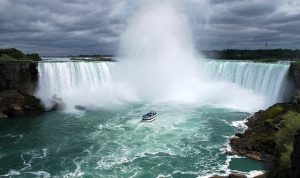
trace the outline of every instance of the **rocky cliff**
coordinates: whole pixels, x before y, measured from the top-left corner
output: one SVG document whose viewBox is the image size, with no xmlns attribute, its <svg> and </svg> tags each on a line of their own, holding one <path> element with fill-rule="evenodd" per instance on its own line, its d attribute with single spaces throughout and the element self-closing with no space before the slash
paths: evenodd
<svg viewBox="0 0 300 178">
<path fill-rule="evenodd" d="M 39 65 L 35 62 L 0 62 L 0 92 L 8 90 L 18 90 L 22 92 L 23 93 L 27 93 L 31 94 L 34 90 L 36 86 L 38 78 L 38 74 L 37 65 Z"/>
<path fill-rule="evenodd" d="M 0 64 L 0 119 L 9 116 L 20 116 L 28 114 L 39 113 L 44 110 L 41 104 L 40 100 L 32 96 L 37 85 L 38 77 L 37 62 L 23 62 L 13 61 L 9 62 L 5 61 L 1 61 Z"/>
<path fill-rule="evenodd" d="M 300 128 L 300 104 L 296 101 L 291 103 L 283 103 L 274 105 L 264 111 L 259 111 L 249 118 L 246 124 L 248 126 L 247 130 L 243 133 L 236 134 L 236 136 L 230 140 L 230 144 L 233 150 L 230 154 L 236 154 L 257 160 L 264 161 L 266 169 L 270 171 L 269 177 L 290 177 L 291 167 L 296 176 L 293 177 L 299 177 L 300 163 L 300 134 L 296 134 L 293 140 L 295 130 Z M 289 158 L 293 149 L 294 149 L 294 153 L 289 160 Z"/>
<path fill-rule="evenodd" d="M 300 88 L 300 63 L 296 62 L 292 62 L 290 66 L 290 74 L 293 79 L 295 84 L 297 88 Z"/>
</svg>

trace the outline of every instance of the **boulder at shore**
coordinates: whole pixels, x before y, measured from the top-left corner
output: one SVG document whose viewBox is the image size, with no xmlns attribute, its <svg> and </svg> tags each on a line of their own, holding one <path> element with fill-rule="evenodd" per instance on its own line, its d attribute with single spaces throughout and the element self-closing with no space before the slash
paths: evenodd
<svg viewBox="0 0 300 178">
<path fill-rule="evenodd" d="M 41 101 L 33 96 L 27 94 L 21 93 L 15 90 L 11 90 L 11 91 L 0 92 L 0 118 L 4 118 L 8 116 L 21 116 L 29 114 L 35 114 L 40 113 L 44 111 L 44 107 L 42 106 Z"/>
</svg>

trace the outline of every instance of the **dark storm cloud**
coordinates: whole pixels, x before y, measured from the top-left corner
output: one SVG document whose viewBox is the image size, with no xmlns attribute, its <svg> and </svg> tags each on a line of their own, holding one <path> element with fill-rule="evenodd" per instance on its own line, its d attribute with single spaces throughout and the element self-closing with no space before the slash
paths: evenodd
<svg viewBox="0 0 300 178">
<path fill-rule="evenodd" d="M 209 19 L 205 27 L 201 29 L 199 33 L 195 33 L 198 37 L 198 44 L 203 48 L 211 49 L 220 48 L 248 48 L 252 49 L 263 48 L 267 40 L 270 48 L 300 48 L 299 40 L 300 38 L 300 31 L 298 30 L 300 27 L 300 1 L 296 0 L 275 0 L 271 1 L 253 0 L 240 0 L 238 1 L 213 1 L 208 8 L 213 9 L 213 12 L 209 13 Z"/>
<path fill-rule="evenodd" d="M 38 52 L 45 55 L 56 55 L 85 53 L 89 54 L 100 53 L 113 53 L 117 52 L 119 36 L 126 26 L 126 20 L 128 16 L 136 7 L 141 5 L 144 1 L 132 0 L 51 0 L 0 0 L 0 47 L 16 47 L 29 52 Z M 263 48 L 265 41 L 269 41 L 270 47 L 277 48 L 300 48 L 299 42 L 300 38 L 300 2 L 295 0 L 195 0 L 177 1 L 190 19 L 191 27 L 193 31 L 196 45 L 199 49 L 245 48 Z"/>
</svg>

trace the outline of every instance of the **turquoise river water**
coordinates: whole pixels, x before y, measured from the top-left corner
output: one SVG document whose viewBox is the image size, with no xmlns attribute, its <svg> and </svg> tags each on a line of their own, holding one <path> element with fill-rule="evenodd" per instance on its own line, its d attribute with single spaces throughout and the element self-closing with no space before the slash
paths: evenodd
<svg viewBox="0 0 300 178">
<path fill-rule="evenodd" d="M 0 119 L 0 177 L 139 177 L 205 177 L 216 174 L 225 174 L 231 172 L 243 172 L 249 175 L 264 169 L 262 163 L 244 158 L 226 155 L 225 151 L 229 149 L 228 140 L 237 132 L 243 131 L 243 120 L 253 112 L 216 103 L 209 104 L 197 103 L 192 104 L 179 102 L 151 101 L 132 100 L 116 107 L 103 107 L 92 102 L 93 107 L 89 107 L 85 110 L 75 110 L 73 106 L 79 104 L 88 105 L 86 100 L 94 100 L 88 96 L 89 90 L 83 93 L 82 102 L 73 98 L 72 91 L 79 90 L 81 85 L 88 85 L 92 93 L 99 87 L 99 91 L 106 91 L 103 86 L 109 86 L 114 79 L 110 64 L 103 63 L 73 62 L 47 62 L 39 64 L 40 80 L 44 87 L 40 86 L 37 96 L 42 96 L 44 92 L 50 95 L 57 94 L 66 101 L 67 109 L 63 111 L 50 112 L 35 116 L 4 119 Z M 220 80 L 235 84 L 258 95 L 266 98 L 266 107 L 273 103 L 283 101 L 282 88 L 289 65 L 285 64 L 257 64 L 246 62 L 209 62 L 207 69 L 214 75 L 210 76 L 211 80 Z M 141 123 L 141 116 L 151 110 L 158 112 L 158 118 L 150 123 Z M 81 78 L 85 76 L 89 76 L 90 82 Z M 98 102 L 103 95 L 95 96 Z M 254 80 L 256 76 L 260 76 L 262 80 Z M 46 103 L 47 97 L 41 99 Z"/>
</svg>

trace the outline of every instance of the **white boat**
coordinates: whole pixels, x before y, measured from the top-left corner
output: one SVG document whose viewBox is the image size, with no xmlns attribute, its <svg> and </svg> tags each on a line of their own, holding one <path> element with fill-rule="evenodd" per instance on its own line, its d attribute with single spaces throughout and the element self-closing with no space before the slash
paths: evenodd
<svg viewBox="0 0 300 178">
<path fill-rule="evenodd" d="M 148 113 L 144 115 L 143 114 L 142 121 L 143 122 L 150 122 L 156 119 L 157 113 L 152 111 Z"/>
</svg>

